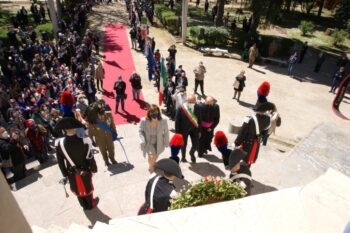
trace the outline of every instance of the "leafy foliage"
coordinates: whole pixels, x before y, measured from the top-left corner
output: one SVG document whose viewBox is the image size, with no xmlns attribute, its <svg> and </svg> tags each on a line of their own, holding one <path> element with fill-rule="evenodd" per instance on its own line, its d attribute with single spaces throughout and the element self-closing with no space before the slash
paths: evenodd
<svg viewBox="0 0 350 233">
<path fill-rule="evenodd" d="M 238 199 L 244 197 L 246 194 L 245 190 L 237 184 L 225 179 L 212 177 L 206 177 L 196 184 L 193 185 L 189 190 L 181 192 L 180 196 L 172 200 L 170 209 L 174 210 L 189 207 L 197 206 L 219 202 Z"/>
<path fill-rule="evenodd" d="M 308 34 L 312 34 L 314 32 L 315 26 L 313 22 L 309 21 L 304 21 L 304 20 L 300 23 L 299 27 L 298 27 L 302 34 L 304 36 Z"/>
<path fill-rule="evenodd" d="M 348 32 L 342 29 L 341 30 L 337 29 L 332 33 L 333 43 L 336 47 L 337 46 L 341 45 L 345 40 L 348 36 Z"/>
<path fill-rule="evenodd" d="M 229 36 L 229 34 L 226 28 L 222 27 L 206 26 L 194 26 L 189 28 L 190 34 L 191 37 L 198 43 L 199 43 L 203 40 L 204 40 L 204 44 L 211 46 L 226 46 L 227 44 L 227 40 Z"/>
<path fill-rule="evenodd" d="M 155 12 L 157 16 L 161 22 L 170 32 L 174 34 L 179 33 L 179 22 L 177 14 L 176 16 L 176 11 L 172 11 L 169 7 L 159 4 L 156 4 L 155 7 Z"/>
<path fill-rule="evenodd" d="M 350 18 L 350 1 L 348 0 L 342 0 L 339 4 L 336 10 L 335 16 L 337 20 L 341 25 L 343 27 L 345 27 L 345 25 Z"/>
</svg>

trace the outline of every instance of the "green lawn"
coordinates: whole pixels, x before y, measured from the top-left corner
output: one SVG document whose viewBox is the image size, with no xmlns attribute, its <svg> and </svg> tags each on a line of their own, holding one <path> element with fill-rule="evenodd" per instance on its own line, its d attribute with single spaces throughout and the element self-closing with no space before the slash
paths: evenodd
<svg viewBox="0 0 350 233">
<path fill-rule="evenodd" d="M 337 47 L 333 45 L 333 40 L 331 36 L 327 35 L 322 31 L 317 31 L 317 30 L 310 36 L 302 36 L 300 30 L 297 28 L 291 28 L 293 29 L 288 29 L 287 34 L 289 38 L 298 40 L 303 42 L 307 41 L 309 45 L 309 46 L 324 49 L 334 53 L 346 52 L 350 52 L 350 41 L 348 38 L 344 41 L 343 45 L 337 48 Z"/>
<path fill-rule="evenodd" d="M 0 12 L 0 39 L 1 39 L 6 42 L 7 40 L 7 36 L 8 30 L 9 28 L 13 28 L 13 26 L 11 22 L 11 17 L 16 15 L 17 10 L 5 10 L 1 9 Z M 49 22 L 49 18 L 48 14 L 46 12 L 46 19 L 48 22 L 43 24 L 36 25 L 32 16 L 31 12 L 28 12 L 28 16 L 29 26 L 34 26 L 37 33 L 40 38 L 41 36 L 41 31 L 48 31 L 49 33 L 53 33 L 53 26 L 51 22 Z"/>
</svg>

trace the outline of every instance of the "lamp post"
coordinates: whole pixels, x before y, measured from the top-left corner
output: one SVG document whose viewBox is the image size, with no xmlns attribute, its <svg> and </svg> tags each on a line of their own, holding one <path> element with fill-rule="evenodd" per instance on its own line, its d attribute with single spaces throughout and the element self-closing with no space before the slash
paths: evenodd
<svg viewBox="0 0 350 233">
<path fill-rule="evenodd" d="M 183 0 L 182 3 L 182 28 L 181 26 L 182 30 L 182 43 L 185 44 L 186 42 L 187 26 L 187 22 L 188 6 L 188 0 Z"/>
</svg>

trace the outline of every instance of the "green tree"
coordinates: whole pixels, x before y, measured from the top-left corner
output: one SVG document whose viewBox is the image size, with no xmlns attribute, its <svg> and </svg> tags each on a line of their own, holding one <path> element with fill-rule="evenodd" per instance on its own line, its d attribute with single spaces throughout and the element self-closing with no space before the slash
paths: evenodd
<svg viewBox="0 0 350 233">
<path fill-rule="evenodd" d="M 348 35 L 347 31 L 343 30 L 336 29 L 332 34 L 333 42 L 334 45 L 337 46 L 341 45 L 345 40 Z"/>
<path fill-rule="evenodd" d="M 336 9 L 336 11 L 335 16 L 341 27 L 345 28 L 346 26 L 347 20 L 349 20 L 350 18 L 350 1 L 348 0 L 342 0 L 338 5 Z"/>
<path fill-rule="evenodd" d="M 302 34 L 302 36 L 306 36 L 308 34 L 312 34 L 314 30 L 315 26 L 313 22 L 309 21 L 304 21 L 304 20 L 300 23 L 299 27 L 298 27 Z"/>
</svg>

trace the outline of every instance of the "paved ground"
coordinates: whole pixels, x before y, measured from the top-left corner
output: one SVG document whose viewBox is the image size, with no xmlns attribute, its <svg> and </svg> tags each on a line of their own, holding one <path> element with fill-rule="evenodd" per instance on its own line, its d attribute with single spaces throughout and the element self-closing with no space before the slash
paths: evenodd
<svg viewBox="0 0 350 233">
<path fill-rule="evenodd" d="M 277 175 L 273 167 L 276 163 L 280 163 L 289 157 L 292 147 L 305 137 L 318 125 L 322 123 L 329 124 L 336 128 L 349 129 L 349 123 L 338 118 L 331 112 L 331 106 L 333 95 L 328 92 L 331 80 L 325 72 L 315 77 L 312 72 L 312 57 L 306 57 L 305 64 L 297 67 L 297 73 L 299 77 L 309 82 L 301 82 L 286 76 L 286 69 L 273 66 L 254 66 L 254 69 L 247 69 L 247 64 L 241 61 L 221 58 L 205 57 L 200 53 L 180 44 L 176 44 L 178 52 L 177 57 L 177 65 L 182 64 L 188 75 L 189 81 L 189 92 L 193 91 L 194 83 L 193 69 L 201 60 L 207 68 L 205 83 L 205 91 L 207 95 L 212 95 L 217 99 L 221 109 L 221 119 L 218 128 L 227 132 L 229 122 L 235 119 L 241 119 L 252 112 L 250 108 L 256 101 L 256 91 L 261 82 L 266 80 L 271 83 L 271 90 L 269 100 L 275 103 L 282 117 L 282 127 L 277 129 L 277 133 L 271 140 L 267 147 L 262 148 L 257 165 L 253 165 L 253 174 L 255 181 L 255 192 L 262 192 L 271 191 L 284 186 L 275 184 L 273 177 Z M 143 157 L 139 148 L 138 125 L 122 125 L 117 127 L 119 135 L 124 137 L 123 143 L 134 167 L 125 167 L 121 164 L 107 168 L 103 166 L 103 162 L 99 155 L 96 155 L 99 171 L 94 178 L 95 194 L 100 197 L 101 201 L 98 209 L 84 212 L 80 209 L 75 197 L 71 195 L 67 200 L 64 196 L 63 187 L 58 184 L 61 175 L 56 165 L 41 171 L 18 185 L 18 189 L 14 194 L 31 225 L 46 227 L 53 223 L 67 228 L 73 222 L 85 225 L 93 225 L 97 220 L 105 222 L 110 218 L 116 218 L 135 215 L 144 198 L 144 189 L 148 178 L 147 163 Z M 224 176 L 227 172 L 223 170 L 223 165 L 217 156 L 219 152 L 214 149 L 212 155 L 199 159 L 197 165 L 181 164 L 185 176 L 188 181 L 196 181 L 200 176 L 212 174 Z M 121 22 L 126 23 L 124 5 L 114 4 L 110 6 L 105 5 L 96 7 L 90 18 L 91 22 L 91 29 L 102 33 L 104 24 Z M 147 81 L 146 59 L 143 54 L 132 51 L 136 69 L 143 78 L 143 91 L 146 101 L 150 103 L 157 103 L 157 94 L 152 83 Z M 234 78 L 242 69 L 246 70 L 247 80 L 241 103 L 232 100 L 232 85 Z M 151 35 L 156 38 L 156 46 L 165 56 L 169 46 L 177 41 L 165 31 L 157 28 L 151 28 Z M 120 145 L 116 144 L 116 157 L 119 162 L 124 160 Z M 344 112 L 350 115 L 349 103 L 344 103 Z M 234 140 L 235 135 L 229 135 L 230 141 Z M 169 128 L 173 128 L 173 122 L 169 122 Z M 164 153 L 163 157 L 168 157 L 169 153 Z"/>
</svg>

